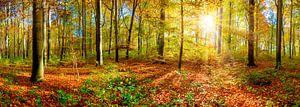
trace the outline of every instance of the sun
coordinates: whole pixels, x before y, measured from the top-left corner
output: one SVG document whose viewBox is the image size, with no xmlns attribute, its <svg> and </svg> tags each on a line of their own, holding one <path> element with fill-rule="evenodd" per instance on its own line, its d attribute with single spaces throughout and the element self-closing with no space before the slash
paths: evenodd
<svg viewBox="0 0 300 107">
<path fill-rule="evenodd" d="M 210 32 L 214 30 L 215 28 L 215 17 L 212 15 L 205 15 L 203 16 L 202 16 L 200 20 L 202 28 L 203 28 L 203 30 Z"/>
</svg>

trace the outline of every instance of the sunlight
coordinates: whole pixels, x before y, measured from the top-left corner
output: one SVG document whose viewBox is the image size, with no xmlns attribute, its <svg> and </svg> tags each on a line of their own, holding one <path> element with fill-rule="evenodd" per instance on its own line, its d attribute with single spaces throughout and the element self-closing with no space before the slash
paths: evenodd
<svg viewBox="0 0 300 107">
<path fill-rule="evenodd" d="M 202 25 L 201 25 L 204 31 L 209 32 L 211 32 L 215 30 L 215 20 L 214 16 L 210 15 L 206 15 L 202 17 L 201 20 L 200 19 Z"/>
</svg>

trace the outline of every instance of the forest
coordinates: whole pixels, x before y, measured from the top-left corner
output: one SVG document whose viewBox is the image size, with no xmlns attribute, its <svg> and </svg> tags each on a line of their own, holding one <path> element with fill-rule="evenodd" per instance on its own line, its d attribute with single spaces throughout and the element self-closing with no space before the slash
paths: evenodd
<svg viewBox="0 0 300 107">
<path fill-rule="evenodd" d="M 71 107 L 141 106 L 176 107 L 232 107 L 255 107 L 259 106 L 274 107 L 300 107 L 300 0 L 0 0 L 0 106 L 5 107 L 15 106 L 36 107 L 46 107 L 50 106 Z"/>
</svg>

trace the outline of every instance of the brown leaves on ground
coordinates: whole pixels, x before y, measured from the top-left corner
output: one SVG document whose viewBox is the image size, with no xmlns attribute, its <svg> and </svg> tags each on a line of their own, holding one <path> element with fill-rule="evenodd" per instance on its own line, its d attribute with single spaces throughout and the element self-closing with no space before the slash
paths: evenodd
<svg viewBox="0 0 300 107">
<path fill-rule="evenodd" d="M 201 106 L 209 105 L 216 106 L 265 106 L 267 101 L 272 98 L 273 100 L 278 101 L 279 97 L 284 94 L 283 89 L 278 87 L 284 87 L 282 83 L 276 80 L 269 86 L 260 86 L 241 84 L 238 77 L 243 73 L 248 73 L 254 71 L 272 67 L 272 62 L 264 63 L 258 63 L 258 68 L 247 68 L 244 63 L 234 62 L 215 65 L 193 62 L 185 62 L 183 71 L 177 71 L 177 63 L 170 61 L 165 64 L 156 64 L 151 62 L 134 60 L 129 60 L 119 64 L 119 71 L 129 71 L 133 72 L 139 82 L 140 85 L 150 88 L 155 87 L 157 91 L 155 95 L 150 96 L 154 98 L 154 102 L 158 104 L 178 104 L 176 103 L 171 103 L 176 99 L 182 99 L 185 104 L 190 103 L 187 99 L 190 92 L 196 105 Z M 3 96 L 12 99 L 12 105 L 20 106 L 24 105 L 31 106 L 37 106 L 36 96 L 34 96 L 33 91 L 39 96 L 43 106 L 57 106 L 58 104 L 57 90 L 61 90 L 74 95 L 73 97 L 81 96 L 78 106 L 84 106 L 86 100 L 97 104 L 98 100 L 94 95 L 84 94 L 80 93 L 78 90 L 86 79 L 91 78 L 91 68 L 81 68 L 75 70 L 71 68 L 53 67 L 49 67 L 45 69 L 45 79 L 43 82 L 36 84 L 31 83 L 29 80 L 31 73 L 31 68 L 11 68 L 7 67 L 2 69 L 0 76 L 0 89 Z M 294 79 L 294 85 L 299 86 L 299 79 Z M 286 101 L 278 102 L 279 105 L 290 103 Z M 300 92 L 299 87 L 291 91 Z M 12 78 L 12 80 L 4 79 L 6 78 Z M 104 69 L 102 68 L 92 68 L 93 69 Z M 17 72 L 15 76 L 12 72 Z M 248 89 L 252 87 L 252 91 Z M 297 98 L 293 97 L 288 97 L 291 98 Z"/>
</svg>

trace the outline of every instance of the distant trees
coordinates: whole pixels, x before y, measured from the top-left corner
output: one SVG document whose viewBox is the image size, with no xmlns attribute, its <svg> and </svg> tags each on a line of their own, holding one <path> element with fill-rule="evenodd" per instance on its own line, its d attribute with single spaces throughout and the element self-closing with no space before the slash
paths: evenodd
<svg viewBox="0 0 300 107">
<path fill-rule="evenodd" d="M 43 0 L 34 0 L 33 3 L 33 8 L 32 12 L 33 16 L 33 22 L 32 35 L 33 39 L 32 44 L 32 48 L 33 52 L 32 57 L 32 74 L 30 80 L 35 83 L 35 82 L 39 82 L 43 80 L 44 78 L 44 65 L 43 61 L 44 55 L 43 56 L 44 50 L 44 37 L 43 20 L 44 16 L 43 15 Z"/>
<path fill-rule="evenodd" d="M 289 58 L 297 57 L 296 52 L 300 42 L 297 40 L 299 27 L 297 19 L 299 19 L 299 5 L 298 0 L 291 0 L 288 2 L 281 0 L 271 1 L 268 8 L 262 1 L 254 0 L 218 0 L 214 1 L 196 0 L 192 2 L 183 1 L 165 0 L 134 0 L 130 1 L 118 0 L 72 0 L 50 1 L 44 0 L 44 7 L 43 11 L 44 23 L 43 31 L 45 46 L 44 50 L 45 52 L 44 58 L 47 60 L 58 58 L 62 62 L 67 60 L 70 56 L 71 51 L 70 44 L 74 44 L 72 55 L 82 56 L 82 58 L 87 58 L 88 54 L 96 54 L 96 60 L 99 65 L 103 65 L 103 56 L 106 52 L 109 54 L 113 53 L 117 63 L 121 55 L 129 59 L 129 55 L 138 55 L 138 57 L 143 57 L 158 58 L 158 63 L 165 63 L 165 58 L 176 57 L 180 57 L 178 62 L 182 62 L 182 56 L 190 56 L 202 58 L 208 56 L 210 52 L 222 55 L 222 52 L 230 52 L 234 55 L 248 56 L 248 66 L 255 66 L 255 58 L 267 51 L 271 53 L 276 51 L 276 68 L 279 68 L 281 64 L 281 53 L 285 51 L 289 53 Z M 39 45 L 35 47 L 30 46 L 35 35 L 39 35 L 36 28 L 38 23 L 34 23 L 34 28 L 32 28 L 32 15 L 29 13 L 32 9 L 33 2 L 26 2 L 26 0 L 14 1 L 16 0 L 2 0 L 0 3 L 0 58 L 17 58 L 23 56 L 24 59 L 29 58 L 34 50 L 39 50 Z M 213 17 L 213 29 L 201 28 L 209 26 L 198 22 L 207 21 L 199 19 L 206 15 Z M 190 12 L 172 12 L 181 10 L 183 8 L 177 4 L 181 2 L 190 4 L 184 6 L 183 10 L 187 9 Z M 283 30 L 290 31 L 286 33 L 286 40 L 282 39 Z M 189 21 L 184 20 L 185 26 L 179 20 L 183 17 Z M 228 45 L 229 50 L 235 51 L 226 51 L 221 49 Z M 264 15 L 263 11 L 271 12 L 268 16 Z M 89 51 L 92 46 L 96 46 L 96 51 L 93 53 L 94 48 Z M 284 16 L 283 10 L 289 10 Z M 40 0 L 35 0 L 36 7 Z M 283 22 L 283 17 L 287 20 L 285 24 Z M 249 6 L 249 11 L 245 8 Z M 211 49 L 214 45 L 216 49 Z M 36 15 L 35 22 L 38 20 Z M 113 56 L 109 55 L 108 59 Z M 273 14 L 277 13 L 277 17 Z M 182 48 L 184 43 L 185 48 Z"/>
</svg>

